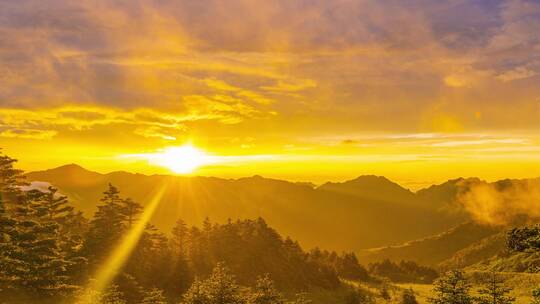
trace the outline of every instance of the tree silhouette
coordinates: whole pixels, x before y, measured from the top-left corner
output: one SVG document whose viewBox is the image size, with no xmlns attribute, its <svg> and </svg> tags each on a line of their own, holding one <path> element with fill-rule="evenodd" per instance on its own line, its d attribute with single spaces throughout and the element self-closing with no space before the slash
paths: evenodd
<svg viewBox="0 0 540 304">
<path fill-rule="evenodd" d="M 436 281 L 434 289 L 435 297 L 427 299 L 429 303 L 438 304 L 469 304 L 473 302 L 473 300 L 470 294 L 471 285 L 467 281 L 464 276 L 463 272 L 459 270 L 454 270 L 447 273 L 442 277 Z"/>
<path fill-rule="evenodd" d="M 258 278 L 254 288 L 252 290 L 248 299 L 248 304 L 283 304 L 284 300 L 282 294 L 278 292 L 274 285 L 273 281 L 266 275 Z"/>
<path fill-rule="evenodd" d="M 477 292 L 481 295 L 475 300 L 481 304 L 509 304 L 514 302 L 516 298 L 506 295 L 512 290 L 503 286 L 504 281 L 497 276 L 494 272 L 488 274 L 488 279 L 484 282 L 484 286 Z"/>
<path fill-rule="evenodd" d="M 418 304 L 414 291 L 413 292 L 412 288 L 408 288 L 410 289 L 405 289 L 402 293 L 402 295 L 401 304 Z"/>
</svg>

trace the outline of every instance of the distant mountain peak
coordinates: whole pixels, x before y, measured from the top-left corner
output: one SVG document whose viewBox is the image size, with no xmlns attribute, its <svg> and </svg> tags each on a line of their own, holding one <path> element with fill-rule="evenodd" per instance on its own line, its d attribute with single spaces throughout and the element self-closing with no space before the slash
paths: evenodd
<svg viewBox="0 0 540 304">
<path fill-rule="evenodd" d="M 88 170 L 79 165 L 75 164 L 68 164 L 56 168 L 40 171 L 30 172 L 26 174 L 28 180 L 33 181 L 45 181 L 56 180 L 60 182 L 60 184 L 67 183 L 74 180 L 81 181 L 79 182 L 83 183 L 96 180 L 103 178 L 102 174 Z"/>
<path fill-rule="evenodd" d="M 65 170 L 76 171 L 74 170 L 83 171 L 90 171 L 77 164 L 73 163 L 64 165 L 51 169 L 47 170 L 48 171 L 54 171 L 52 170 L 61 171 Z"/>
<path fill-rule="evenodd" d="M 360 183 L 370 183 L 368 182 L 375 183 L 384 183 L 396 185 L 402 188 L 400 185 L 390 180 L 384 176 L 370 175 L 361 175 L 354 179 L 344 182 L 347 183 L 355 183 L 353 182 Z"/>
<path fill-rule="evenodd" d="M 389 201 L 407 202 L 411 200 L 414 195 L 410 190 L 405 188 L 383 176 L 369 175 L 363 175 L 354 179 L 339 183 L 328 182 L 319 187 L 318 189 L 365 198 L 375 199 Z"/>
</svg>

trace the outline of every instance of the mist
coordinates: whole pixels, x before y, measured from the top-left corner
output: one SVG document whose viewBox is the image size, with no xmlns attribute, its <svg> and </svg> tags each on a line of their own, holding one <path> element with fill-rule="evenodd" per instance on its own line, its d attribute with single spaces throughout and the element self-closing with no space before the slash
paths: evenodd
<svg viewBox="0 0 540 304">
<path fill-rule="evenodd" d="M 457 200 L 472 217 L 477 221 L 484 224 L 502 226 L 506 226 L 524 221 L 529 222 L 533 222 L 540 219 L 540 179 L 506 180 L 490 183 L 476 179 L 462 180 L 458 185 L 458 193 Z"/>
</svg>

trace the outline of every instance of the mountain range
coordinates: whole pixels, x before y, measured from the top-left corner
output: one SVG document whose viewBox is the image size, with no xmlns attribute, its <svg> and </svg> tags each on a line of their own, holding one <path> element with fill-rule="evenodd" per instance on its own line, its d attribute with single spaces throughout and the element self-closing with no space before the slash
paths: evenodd
<svg viewBox="0 0 540 304">
<path fill-rule="evenodd" d="M 468 215 L 454 202 L 458 180 L 449 181 L 414 193 L 383 177 L 373 176 L 363 176 L 341 183 L 327 183 L 318 187 L 304 183 L 296 183 L 257 176 L 235 179 L 226 179 L 211 177 L 194 177 L 163 175 L 147 175 L 122 172 L 103 174 L 87 170 L 77 165 L 68 165 L 49 170 L 28 173 L 27 178 L 36 187 L 52 184 L 71 200 L 72 204 L 88 216 L 92 215 L 109 183 L 118 187 L 123 197 L 130 197 L 143 205 L 147 204 L 160 189 L 165 189 L 158 207 L 150 222 L 165 232 L 169 231 L 179 217 L 191 224 L 199 224 L 207 217 L 214 221 L 223 222 L 229 219 L 262 217 L 284 234 L 292 236 L 308 248 L 316 246 L 338 250 L 358 251 L 363 249 L 398 244 L 414 239 L 423 238 L 443 232 L 469 219 Z"/>
</svg>

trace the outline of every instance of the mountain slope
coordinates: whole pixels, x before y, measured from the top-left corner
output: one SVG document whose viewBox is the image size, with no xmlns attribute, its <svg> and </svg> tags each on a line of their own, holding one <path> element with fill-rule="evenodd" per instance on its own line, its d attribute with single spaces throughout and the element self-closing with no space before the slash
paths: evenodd
<svg viewBox="0 0 540 304">
<path fill-rule="evenodd" d="M 226 179 L 206 177 L 189 177 L 158 175 L 149 176 L 124 172 L 117 172 L 106 174 L 91 172 L 73 164 L 55 169 L 27 174 L 28 180 L 48 182 L 59 188 L 61 192 L 69 196 L 76 207 L 82 210 L 89 216 L 94 212 L 108 183 L 112 183 L 119 188 L 123 196 L 130 197 L 144 205 L 149 202 L 160 189 L 164 189 L 163 195 L 151 222 L 164 231 L 169 231 L 176 220 L 182 218 L 189 223 L 200 223 L 207 215 L 214 221 L 225 221 L 229 218 L 252 218 L 260 216 L 264 218 L 273 226 L 287 235 L 293 235 L 306 247 L 319 246 L 341 250 L 354 250 L 400 243 L 441 232 L 459 223 L 462 219 L 453 215 L 417 206 L 411 201 L 406 204 L 400 199 L 390 199 L 384 189 L 388 188 L 388 180 L 377 179 L 369 185 L 369 189 L 358 189 L 363 193 L 370 193 L 366 198 L 350 193 L 341 193 L 290 182 L 265 178 L 257 176 L 238 179 Z M 391 186 L 404 197 L 415 197 L 407 190 L 400 190 Z M 356 186 L 362 188 L 368 187 L 366 184 Z M 377 193 L 382 194 L 379 199 Z"/>
<path fill-rule="evenodd" d="M 405 260 L 410 260 L 421 264 L 435 266 L 444 261 L 450 259 L 459 251 L 464 249 L 481 240 L 499 232 L 499 228 L 481 225 L 470 222 L 462 224 L 443 233 L 430 237 L 409 242 L 402 245 L 379 248 L 363 251 L 359 258 L 364 263 L 388 259 L 396 261 Z"/>
<path fill-rule="evenodd" d="M 443 269 L 452 269 L 470 266 L 485 261 L 494 257 L 503 252 L 505 248 L 506 236 L 505 232 L 500 232 L 480 240 L 463 249 L 456 252 L 453 256 L 438 265 Z"/>
</svg>

